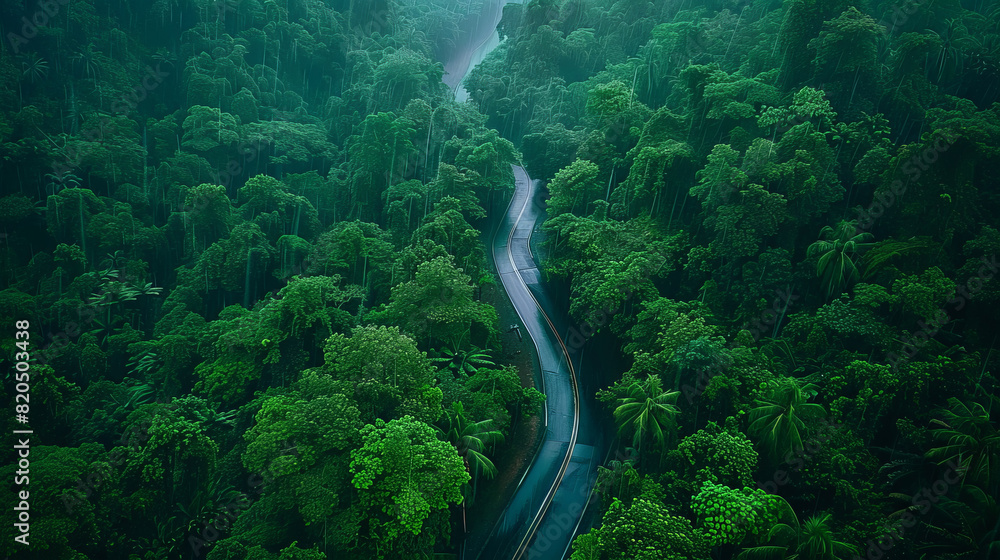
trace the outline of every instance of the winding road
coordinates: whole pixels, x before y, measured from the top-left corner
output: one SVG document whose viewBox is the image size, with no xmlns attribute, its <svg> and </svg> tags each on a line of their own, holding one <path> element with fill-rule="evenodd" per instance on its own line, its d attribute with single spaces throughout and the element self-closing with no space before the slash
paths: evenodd
<svg viewBox="0 0 1000 560">
<path fill-rule="evenodd" d="M 590 502 L 599 463 L 598 450 L 604 447 L 590 399 L 582 399 L 578 374 L 582 356 L 582 340 L 570 348 L 559 332 L 572 333 L 564 313 L 555 313 L 556 307 L 548 296 L 531 248 L 532 233 L 544 218 L 544 212 L 536 201 L 538 186 L 520 166 L 513 166 L 515 189 L 512 199 L 492 239 L 492 255 L 501 282 L 535 348 L 541 373 L 542 391 L 546 396 L 544 415 L 545 432 L 537 453 L 481 550 L 463 552 L 462 557 L 477 560 L 561 560 L 566 556 Z M 466 37 L 446 63 L 444 81 L 456 94 L 456 101 L 464 101 L 468 96 L 460 84 L 471 68 L 480 62 L 499 43 L 495 28 L 502 14 L 503 0 L 487 0 L 479 16 L 466 23 Z"/>
</svg>

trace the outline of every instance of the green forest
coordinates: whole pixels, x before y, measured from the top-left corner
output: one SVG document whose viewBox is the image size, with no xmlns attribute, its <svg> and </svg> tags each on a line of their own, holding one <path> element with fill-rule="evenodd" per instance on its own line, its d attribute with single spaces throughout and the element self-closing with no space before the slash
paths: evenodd
<svg viewBox="0 0 1000 560">
<path fill-rule="evenodd" d="M 607 434 L 586 514 L 572 533 L 571 560 L 1000 560 L 1000 346 L 1000 263 L 1000 0 L 530 0 L 504 5 L 496 29 L 500 42 L 464 79 L 465 102 L 445 82 L 445 62 L 467 43 L 470 27 L 494 0 L 2 0 L 0 12 L 0 364 L 4 378 L 3 556 L 16 560 L 361 560 L 478 558 L 479 550 L 545 433 L 546 396 L 495 264 L 490 244 L 515 190 L 515 165 L 540 182 L 545 218 L 535 232 L 545 286 L 595 359 L 576 374 L 603 387 L 588 394 Z M 563 559 L 562 551 L 533 551 L 527 558 Z"/>
</svg>

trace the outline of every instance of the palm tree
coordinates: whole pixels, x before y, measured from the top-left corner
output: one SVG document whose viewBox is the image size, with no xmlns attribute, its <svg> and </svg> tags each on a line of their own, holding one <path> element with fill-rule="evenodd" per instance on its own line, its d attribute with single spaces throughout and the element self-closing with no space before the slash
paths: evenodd
<svg viewBox="0 0 1000 560">
<path fill-rule="evenodd" d="M 47 77 L 49 68 L 46 60 L 33 51 L 25 56 L 21 63 L 22 69 L 22 76 L 27 77 L 32 84 Z"/>
<path fill-rule="evenodd" d="M 927 557 L 959 557 L 974 560 L 988 560 L 1000 557 L 1000 506 L 995 495 L 985 491 L 978 486 L 968 485 L 962 488 L 958 499 L 953 499 L 946 495 L 941 497 L 936 509 L 944 515 L 943 523 L 933 524 L 928 521 L 928 537 L 918 550 L 929 553 Z"/>
<path fill-rule="evenodd" d="M 913 236 L 907 240 L 885 240 L 874 244 L 873 248 L 863 256 L 864 269 L 862 275 L 862 279 L 868 279 L 893 259 L 904 258 L 909 254 L 929 251 L 937 248 L 937 244 L 933 243 L 929 238 Z"/>
<path fill-rule="evenodd" d="M 464 376 L 473 375 L 477 372 L 479 368 L 485 366 L 492 367 L 496 365 L 491 359 L 488 349 L 480 349 L 474 346 L 467 350 L 462 350 L 457 345 L 451 348 L 445 348 L 441 350 L 442 357 L 432 358 L 433 362 L 446 364 L 457 376 Z"/>
<path fill-rule="evenodd" d="M 176 61 L 176 57 L 170 50 L 161 47 L 156 50 L 152 57 L 154 61 L 158 64 L 173 66 Z"/>
<path fill-rule="evenodd" d="M 934 33 L 940 40 L 940 45 L 935 53 L 928 55 L 928 78 L 931 78 L 931 69 L 936 70 L 934 77 L 934 82 L 941 82 L 947 73 L 961 73 L 963 69 L 963 49 L 958 38 L 958 28 L 963 25 L 958 18 L 944 19 L 945 28 L 941 33 L 931 29 L 923 30 L 929 35 Z"/>
<path fill-rule="evenodd" d="M 664 390 L 659 376 L 650 374 L 644 383 L 634 382 L 628 389 L 628 396 L 619 399 L 619 405 L 613 413 L 621 434 L 631 431 L 633 435 L 632 445 L 639 451 L 641 461 L 642 444 L 648 437 L 652 437 L 654 443 L 662 448 L 665 444 L 667 431 L 673 426 L 672 419 L 680 411 L 674 403 L 680 392 Z"/>
<path fill-rule="evenodd" d="M 786 377 L 770 382 L 767 397 L 757 400 L 756 407 L 751 411 L 749 431 L 760 438 L 759 443 L 765 447 L 775 462 L 781 461 L 790 451 L 803 448 L 803 441 L 806 435 L 805 419 L 824 417 L 826 412 L 820 404 L 807 402 L 811 395 L 815 395 L 816 387 L 810 383 L 801 386 L 797 378 Z"/>
<path fill-rule="evenodd" d="M 631 504 L 631 500 L 641 491 L 641 482 L 638 472 L 634 469 L 635 459 L 630 456 L 622 459 L 614 459 L 609 462 L 607 467 L 599 466 L 595 490 L 602 498 L 605 504 L 610 504 L 613 498 L 619 499 L 627 505 Z"/>
<path fill-rule="evenodd" d="M 96 50 L 93 43 L 89 43 L 85 47 L 69 58 L 82 64 L 87 79 L 92 77 L 97 78 L 100 70 L 100 65 L 97 58 L 102 54 L 100 51 Z"/>
<path fill-rule="evenodd" d="M 21 63 L 22 71 L 22 77 L 27 78 L 29 82 L 33 85 L 47 77 L 49 68 L 46 60 L 36 53 L 33 52 L 24 56 Z M 23 94 L 19 83 L 19 100 L 23 106 Z"/>
<path fill-rule="evenodd" d="M 852 255 L 860 249 L 869 247 L 873 244 L 866 241 L 874 238 L 871 233 L 858 231 L 854 222 L 845 220 L 840 222 L 835 228 L 824 226 L 820 233 L 821 240 L 814 242 L 807 250 L 807 257 L 818 256 L 817 267 L 817 276 L 822 278 L 823 291 L 827 299 L 840 294 L 847 287 L 858 281 L 860 276 Z"/>
<path fill-rule="evenodd" d="M 832 514 L 827 513 L 822 515 L 813 515 L 807 520 L 800 533 L 799 545 L 796 550 L 805 558 L 817 560 L 833 560 L 839 558 L 841 553 L 856 553 L 857 551 L 854 547 L 845 543 L 835 540 L 834 535 L 828 524 Z"/>
<path fill-rule="evenodd" d="M 59 173 L 51 173 L 44 175 L 48 181 L 46 185 L 46 189 L 49 194 L 55 194 L 66 188 L 76 188 L 81 186 L 81 179 L 74 174 L 68 171 L 64 171 Z"/>
<path fill-rule="evenodd" d="M 794 512 L 784 499 L 780 499 L 784 507 L 783 517 L 789 522 L 781 522 L 774 525 L 767 534 L 767 544 L 746 549 L 737 556 L 737 560 L 838 560 L 850 554 L 857 554 L 857 549 L 853 546 L 835 539 L 833 532 L 829 526 L 830 514 L 813 515 L 801 526 Z"/>
<path fill-rule="evenodd" d="M 444 440 L 453 444 L 464 461 L 467 469 L 471 476 L 472 494 L 466 498 L 471 502 L 474 498 L 478 477 L 480 473 L 491 479 L 496 476 L 497 470 L 494 464 L 484 453 L 487 445 L 493 445 L 504 440 L 503 433 L 493 428 L 493 421 L 489 419 L 477 422 L 471 422 L 466 415 L 462 401 L 457 401 L 452 404 L 451 410 L 445 410 L 445 427 L 436 427 Z"/>
<path fill-rule="evenodd" d="M 943 419 L 936 419 L 931 422 L 939 426 L 933 433 L 940 445 L 927 452 L 927 457 L 936 461 L 940 465 L 953 461 L 969 481 L 982 486 L 987 491 L 996 494 L 1000 488 L 1000 433 L 988 409 L 978 402 L 965 403 L 953 397 L 948 399 L 950 409 L 939 411 Z M 1000 405 L 1000 397 L 988 396 L 991 400 L 996 401 L 993 405 Z"/>
<path fill-rule="evenodd" d="M 154 394 L 154 390 L 152 386 L 146 383 L 140 383 L 132 386 L 121 396 L 125 399 L 121 401 L 112 393 L 111 400 L 115 402 L 121 409 L 127 409 L 130 407 L 138 408 L 140 405 L 152 402 Z"/>
</svg>

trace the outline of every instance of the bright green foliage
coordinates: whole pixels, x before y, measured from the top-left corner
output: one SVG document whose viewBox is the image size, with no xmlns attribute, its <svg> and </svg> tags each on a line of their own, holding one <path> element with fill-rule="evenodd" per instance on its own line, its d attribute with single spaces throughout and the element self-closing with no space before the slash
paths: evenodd
<svg viewBox="0 0 1000 560">
<path fill-rule="evenodd" d="M 645 499 L 635 499 L 629 507 L 616 499 L 605 514 L 600 528 L 592 530 L 589 534 L 578 537 L 574 542 L 574 550 L 571 560 L 588 560 L 592 559 L 613 560 L 707 560 L 709 545 L 697 531 L 693 530 L 690 521 L 682 517 L 671 515 L 664 506 Z"/>
<path fill-rule="evenodd" d="M 300 548 L 297 541 L 293 541 L 290 545 L 283 549 L 278 553 L 271 552 L 259 545 L 248 546 L 240 542 L 234 537 L 216 542 L 206 556 L 206 560 L 327 560 L 328 556 L 315 547 L 311 549 Z"/>
<path fill-rule="evenodd" d="M 255 364 L 240 359 L 230 354 L 225 354 L 213 361 L 204 361 L 195 368 L 194 373 L 200 380 L 194 385 L 194 391 L 207 397 L 216 402 L 230 404 L 238 402 L 246 397 L 248 386 L 259 379 L 261 372 L 260 367 Z"/>
<path fill-rule="evenodd" d="M 887 351 L 897 346 L 895 331 L 881 320 L 877 312 L 888 307 L 887 303 L 897 301 L 883 287 L 866 284 L 856 284 L 855 289 L 855 297 L 849 301 L 843 296 L 839 299 L 830 301 L 817 310 L 814 317 L 793 318 L 789 323 L 788 328 L 793 331 L 806 322 L 815 328 L 829 334 L 830 339 L 850 348 L 861 347 L 866 344 L 871 344 Z M 822 352 L 830 348 L 821 348 Z"/>
<path fill-rule="evenodd" d="M 775 147 L 773 154 L 776 161 L 764 166 L 764 176 L 769 189 L 782 195 L 788 202 L 788 213 L 798 224 L 805 224 L 827 212 L 832 205 L 843 198 L 844 190 L 832 169 L 836 161 L 836 151 L 828 144 L 825 134 L 811 129 L 809 123 L 794 127 L 786 133 Z"/>
<path fill-rule="evenodd" d="M 480 233 L 470 225 L 460 211 L 460 204 L 458 199 L 448 196 L 436 204 L 433 211 L 416 230 L 411 238 L 410 243 L 415 245 L 428 240 L 445 247 L 449 254 L 455 256 L 455 262 L 470 274 L 477 278 L 481 269 L 484 265 L 484 257 L 479 240 Z"/>
<path fill-rule="evenodd" d="M 492 451 L 497 443 L 503 442 L 504 436 L 500 431 L 494 428 L 492 420 L 488 419 L 476 422 L 465 412 L 462 402 L 453 402 L 450 410 L 445 410 L 441 424 L 437 429 L 442 438 L 454 445 L 472 478 L 472 486 L 463 486 L 463 495 L 467 505 L 473 505 L 480 473 L 488 479 L 494 479 L 499 471 L 486 453 Z"/>
<path fill-rule="evenodd" d="M 384 189 L 390 185 L 392 167 L 396 154 L 405 155 L 414 148 L 407 138 L 412 129 L 406 130 L 404 121 L 395 119 L 392 113 L 380 113 L 367 116 L 360 128 L 360 134 L 353 135 L 348 142 L 349 160 L 351 164 L 350 188 L 354 206 L 351 213 L 361 217 L 381 215 L 381 208 L 379 200 Z"/>
<path fill-rule="evenodd" d="M 324 373 L 309 372 L 293 385 L 290 394 L 266 398 L 255 416 L 255 423 L 245 435 L 248 445 L 243 458 L 244 466 L 251 472 L 263 472 L 266 467 L 276 477 L 303 472 L 324 461 L 329 455 L 348 451 L 357 439 L 361 416 L 352 401 L 340 392 L 344 387 Z M 287 453 L 290 448 L 295 450 L 294 454 Z"/>
<path fill-rule="evenodd" d="M 763 73 L 751 79 L 736 73 L 731 75 L 720 69 L 714 69 L 707 78 L 704 87 L 704 99 L 708 107 L 707 118 L 712 119 L 722 119 L 727 118 L 739 120 L 752 118 L 756 115 L 755 106 L 760 103 L 768 103 L 773 104 L 778 100 L 779 92 L 772 84 L 773 78 L 771 72 Z"/>
<path fill-rule="evenodd" d="M 543 132 L 525 135 L 521 140 L 521 148 L 524 155 L 524 164 L 530 175 L 534 178 L 549 180 L 559 171 L 572 163 L 580 140 L 579 135 L 568 129 L 561 123 L 557 123 L 546 126 Z"/>
<path fill-rule="evenodd" d="M 625 189 L 623 206 L 630 217 L 640 211 L 653 216 L 661 215 L 661 207 L 665 208 L 664 199 L 671 201 L 671 210 L 669 216 L 673 216 L 678 200 L 687 184 L 686 177 L 692 167 L 694 155 L 689 145 L 671 138 L 655 143 L 652 136 L 644 131 L 644 135 L 629 154 L 633 161 L 626 183 L 621 187 Z M 655 124 L 651 119 L 650 124 Z"/>
<path fill-rule="evenodd" d="M 464 378 L 474 374 L 481 368 L 485 366 L 496 366 L 488 350 L 482 350 L 473 346 L 466 350 L 454 346 L 452 347 L 447 347 L 441 350 L 441 357 L 433 358 L 432 361 L 436 363 L 443 363 L 458 376 Z"/>
<path fill-rule="evenodd" d="M 580 398 L 599 386 L 623 440 L 642 452 L 598 469 L 600 501 L 587 510 L 605 525 L 578 538 L 574 555 L 579 558 L 843 559 L 916 509 L 909 497 L 933 486 L 953 461 L 967 470 L 885 557 L 983 559 L 997 551 L 996 328 L 1000 136 L 1000 10 L 993 1 L 707 0 L 703 2 L 539 0 L 505 6 L 497 28 L 503 42 L 472 69 L 458 98 L 452 94 L 466 43 L 489 29 L 489 6 L 466 0 L 258 0 L 125 2 L 44 0 L 2 9 L 9 56 L 0 56 L 0 286 L 0 316 L 30 323 L 30 341 L 0 331 L 0 364 L 12 389 L 23 352 L 31 357 L 31 548 L 22 551 L 7 532 L 0 555 L 51 559 L 405 560 L 453 555 L 452 531 L 468 528 L 468 557 L 491 526 L 470 502 L 504 495 L 519 457 L 530 456 L 544 394 L 521 385 L 530 375 L 528 342 L 500 329 L 504 297 L 484 249 L 508 202 L 517 163 L 548 191 L 547 222 L 534 235 L 550 286 L 544 303 L 568 345 L 583 353 Z M 748 490 L 757 478 L 811 518 L 800 525 L 790 508 L 763 522 Z M 777 479 L 779 462 L 796 466 L 787 486 Z M 84 488 L 91 473 L 107 475 L 98 487 Z M 499 530 L 486 552 L 503 549 Z M 122 447 L 121 433 L 144 435 Z M 839 424 L 823 430 L 822 411 Z"/>
<path fill-rule="evenodd" d="M 286 331 L 293 337 L 301 336 L 307 329 L 316 329 L 321 338 L 332 331 L 334 317 L 344 304 L 363 295 L 359 286 L 341 286 L 341 278 L 337 275 L 293 279 L 277 293 L 279 298 L 277 305 L 280 311 L 279 330 Z"/>
<path fill-rule="evenodd" d="M 603 123 L 612 122 L 632 105 L 632 94 L 627 85 L 619 81 L 615 81 L 597 85 L 590 93 L 587 103 L 587 112 L 597 118 L 598 122 Z"/>
<path fill-rule="evenodd" d="M 183 215 L 185 236 L 189 238 L 192 250 L 196 251 L 215 242 L 231 232 L 233 223 L 231 202 L 226 193 L 226 187 L 205 183 L 181 191 L 185 192 L 184 205 L 185 211 Z"/>
<path fill-rule="evenodd" d="M 239 191 L 240 210 L 245 218 L 254 221 L 269 235 L 270 239 L 276 239 L 279 235 L 290 234 L 310 239 L 320 228 L 315 208 L 305 197 L 288 193 L 282 183 L 272 177 L 264 175 L 258 175 L 249 179 Z"/>
<path fill-rule="evenodd" d="M 600 189 L 600 185 L 596 181 L 599 169 L 596 165 L 588 161 L 578 159 L 559 171 L 555 176 L 549 186 L 550 197 L 548 201 L 549 215 L 553 217 L 563 213 L 569 212 L 579 215 L 586 215 L 589 204 Z"/>
<path fill-rule="evenodd" d="M 559 256 L 551 258 L 545 263 L 548 274 L 560 277 L 566 276 L 572 278 L 570 308 L 572 316 L 579 321 L 597 322 L 593 316 L 601 311 L 629 315 L 633 308 L 629 303 L 630 299 L 641 301 L 655 298 L 654 279 L 664 277 L 676 267 L 674 260 L 685 240 L 683 232 L 670 236 L 661 234 L 652 229 L 650 220 L 643 218 L 622 222 L 604 219 L 597 216 L 584 218 L 566 214 L 545 222 L 545 227 L 555 239 L 555 248 Z"/>
<path fill-rule="evenodd" d="M 902 240 L 889 239 L 874 243 L 870 249 L 866 251 L 862 258 L 864 265 L 862 272 L 862 277 L 867 279 L 878 273 L 881 269 L 894 265 L 898 266 L 904 263 L 904 257 L 916 257 L 925 255 L 934 250 L 937 246 L 929 237 L 923 236 Z"/>
<path fill-rule="evenodd" d="M 733 196 L 733 203 L 723 205 L 719 208 L 717 218 L 714 223 L 715 235 L 711 248 L 725 257 L 732 258 L 752 256 L 759 252 L 766 238 L 776 234 L 784 221 L 788 218 L 787 201 L 782 195 L 770 192 L 760 185 L 750 184 Z"/>
<path fill-rule="evenodd" d="M 707 157 L 708 162 L 704 168 L 697 173 L 698 184 L 690 189 L 690 194 L 700 200 L 707 215 L 712 215 L 747 183 L 747 174 L 734 165 L 739 157 L 739 152 L 724 144 L 719 144 L 714 146 L 711 153 Z"/>
<path fill-rule="evenodd" d="M 733 433 L 729 430 L 720 429 L 714 422 L 709 422 L 706 428 L 686 437 L 676 447 L 686 461 L 687 472 L 695 476 L 704 469 L 708 471 L 713 482 L 735 487 L 750 486 L 753 482 L 753 473 L 757 466 L 757 453 L 749 439 L 741 433 Z"/>
<path fill-rule="evenodd" d="M 473 288 L 470 277 L 454 265 L 451 258 L 437 257 L 418 266 L 414 280 L 399 284 L 392 289 L 391 303 L 382 310 L 373 314 L 377 321 L 399 326 L 418 340 L 433 340 L 456 343 L 469 340 L 481 345 L 489 344 L 497 334 L 497 312 L 488 305 L 474 301 L 472 296 Z"/>
<path fill-rule="evenodd" d="M 878 40 L 882 38 L 884 32 L 874 19 L 851 6 L 836 18 L 823 23 L 823 29 L 817 37 L 809 41 L 808 47 L 817 51 L 814 61 L 815 75 L 828 78 L 854 76 L 864 71 L 866 75 L 873 70 L 876 63 Z"/>
<path fill-rule="evenodd" d="M 196 265 L 200 278 L 204 280 L 204 287 L 206 291 L 219 288 L 229 291 L 242 293 L 245 307 L 249 307 L 259 282 L 266 276 L 262 272 L 267 269 L 275 256 L 276 251 L 256 224 L 244 222 L 234 228 L 230 236 L 209 246 L 199 257 Z"/>
<path fill-rule="evenodd" d="M 469 170 L 461 170 L 457 167 L 447 162 L 442 162 L 433 181 L 429 182 L 425 187 L 431 201 L 438 200 L 433 203 L 434 213 L 439 215 L 450 210 L 456 210 L 470 219 L 485 217 L 485 211 L 480 205 L 475 192 L 477 187 L 484 187 L 477 172 Z M 468 163 L 475 150 L 469 146 L 459 149 L 456 159 L 463 160 Z M 457 142 L 449 141 L 442 150 L 451 151 L 459 146 Z M 425 204 L 422 214 L 425 218 L 430 215 Z"/>
<path fill-rule="evenodd" d="M 379 292 L 388 291 L 388 284 L 399 283 L 401 274 L 390 264 L 393 260 L 393 247 L 389 240 L 389 235 L 376 224 L 356 220 L 348 222 L 339 222 L 316 239 L 313 250 L 306 264 L 306 273 L 313 275 L 329 275 L 338 274 L 349 282 Z"/>
<path fill-rule="evenodd" d="M 597 490 L 601 495 L 603 504 L 607 507 L 615 500 L 619 500 L 627 506 L 631 505 L 633 499 L 640 495 L 642 488 L 642 480 L 638 472 L 634 467 L 634 458 L 622 460 L 614 459 L 606 466 L 598 466 Z"/>
<path fill-rule="evenodd" d="M 470 468 L 477 474 L 481 469 L 486 477 L 491 479 L 497 475 L 496 467 L 484 453 L 487 447 L 503 441 L 502 433 L 494 429 L 491 420 L 485 420 L 477 422 L 470 421 L 461 402 L 454 402 L 450 410 L 445 410 L 443 426 L 440 430 L 445 439 L 453 444 Z"/>
<path fill-rule="evenodd" d="M 414 341 L 394 327 L 367 326 L 355 328 L 349 338 L 337 332 L 328 339 L 324 348 L 325 364 L 322 368 L 337 380 L 347 382 L 366 422 L 379 418 L 397 418 L 409 413 L 426 422 L 436 421 L 441 415 L 441 390 L 432 386 L 434 370 L 425 352 L 418 350 Z"/>
<path fill-rule="evenodd" d="M 264 494 L 239 521 L 237 530 L 250 535 L 253 542 L 292 536 L 287 519 L 295 519 L 298 526 L 304 525 L 311 538 L 326 541 L 338 549 L 346 549 L 354 538 L 344 538 L 342 531 L 357 531 L 358 515 L 349 509 L 351 490 L 348 452 L 359 443 L 360 415 L 354 402 L 343 394 L 345 386 L 322 373 L 307 371 L 288 393 L 263 399 L 254 424 L 244 436 L 248 444 L 242 456 L 242 464 L 256 479 L 255 485 L 264 484 Z M 263 524 L 254 517 L 258 513 L 268 518 Z"/>
<path fill-rule="evenodd" d="M 365 516 L 359 537 L 380 544 L 375 550 L 369 549 L 369 557 L 382 559 L 408 553 L 413 554 L 428 550 L 443 536 L 447 535 L 447 514 L 449 506 L 462 502 L 461 487 L 471 479 L 455 446 L 437 439 L 431 427 L 409 416 L 387 422 L 379 419 L 361 429 L 362 446 L 351 453 L 351 470 L 360 505 Z"/>
<path fill-rule="evenodd" d="M 305 164 L 320 158 L 333 158 L 337 152 L 336 148 L 328 141 L 326 131 L 317 124 L 286 121 L 282 120 L 271 120 L 264 122 L 245 124 L 246 137 L 245 142 L 257 145 L 272 146 L 273 156 L 267 158 L 274 164 L 287 165 L 292 169 L 306 170 Z"/>
<path fill-rule="evenodd" d="M 801 125 L 795 123 L 801 120 L 804 126 L 801 130 L 808 133 L 814 130 L 828 129 L 833 126 L 837 115 L 823 91 L 807 86 L 800 89 L 793 94 L 792 104 L 788 107 L 763 107 L 758 117 L 757 124 L 762 128 L 774 127 L 774 134 L 782 127 L 791 132 Z M 790 129 L 787 124 L 795 124 Z"/>
<path fill-rule="evenodd" d="M 724 340 L 715 334 L 716 330 L 711 325 L 706 325 L 703 318 L 682 313 L 673 318 L 670 322 L 663 324 L 656 340 L 651 344 L 636 351 L 632 373 L 659 371 L 668 379 L 672 378 L 674 389 L 678 388 L 684 376 L 707 367 L 715 369 L 723 365 L 726 360 L 721 346 Z"/>
<path fill-rule="evenodd" d="M 758 488 L 753 490 L 746 488 L 736 489 L 706 481 L 698 494 L 693 497 L 691 505 L 692 511 L 697 515 L 706 540 L 713 547 L 728 544 L 739 544 L 748 538 L 757 538 L 767 532 L 778 520 L 777 514 L 779 498 L 769 494 Z"/>
<path fill-rule="evenodd" d="M 546 397 L 533 387 L 522 387 L 516 367 L 505 366 L 501 368 L 480 367 L 471 375 L 463 379 L 456 379 L 453 373 L 445 370 L 438 373 L 439 384 L 444 394 L 443 403 L 447 409 L 455 401 L 461 401 L 469 416 L 491 420 L 494 427 L 502 433 L 506 433 L 511 426 L 512 416 L 519 415 L 523 420 L 538 413 Z"/>
<path fill-rule="evenodd" d="M 643 309 L 638 313 L 635 325 L 630 328 L 628 335 L 630 341 L 623 349 L 628 353 L 635 353 L 643 349 L 653 348 L 663 337 L 661 333 L 664 325 L 668 325 L 683 317 L 681 324 L 689 325 L 696 321 L 698 325 L 706 328 L 710 334 L 717 334 L 710 321 L 706 326 L 706 320 L 711 318 L 710 312 L 699 301 L 690 302 L 678 301 L 665 297 L 661 297 L 643 302 Z M 667 340 L 673 346 L 662 345 L 665 352 L 663 356 L 663 365 L 669 358 L 674 346 L 681 344 L 693 339 L 676 336 Z"/>
</svg>

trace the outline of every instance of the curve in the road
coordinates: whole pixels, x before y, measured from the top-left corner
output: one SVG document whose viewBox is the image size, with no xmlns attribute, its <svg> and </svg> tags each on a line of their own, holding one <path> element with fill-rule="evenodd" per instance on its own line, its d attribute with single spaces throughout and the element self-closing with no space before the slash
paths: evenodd
<svg viewBox="0 0 1000 560">
<path fill-rule="evenodd" d="M 507 231 L 505 243 L 498 245 L 494 236 L 493 251 L 498 275 L 535 348 L 542 375 L 542 390 L 546 394 L 545 419 L 546 432 L 538 455 L 516 490 L 500 521 L 504 521 L 513 512 L 528 510 L 530 522 L 510 557 L 517 560 L 524 556 L 549 508 L 572 460 L 579 429 L 580 403 L 575 369 L 567 348 L 551 319 L 528 287 L 529 283 L 538 284 L 541 277 L 530 252 L 530 238 L 537 219 L 537 212 L 530 212 L 526 218 L 534 193 L 534 184 L 523 168 L 514 165 L 515 191 L 498 232 Z M 504 557 L 520 532 L 514 523 L 504 535 L 499 521 L 491 536 L 491 541 L 507 541 L 507 546 L 495 546 L 493 557 Z M 551 472 L 556 463 L 559 468 Z"/>
<path fill-rule="evenodd" d="M 545 433 L 535 456 L 481 550 L 468 556 L 482 560 L 536 559 L 561 560 L 567 552 L 589 504 L 596 474 L 593 416 L 586 413 L 589 441 L 580 444 L 582 402 L 572 356 L 547 309 L 552 309 L 551 302 L 542 288 L 540 275 L 530 249 L 531 235 L 543 212 L 534 204 L 535 185 L 523 168 L 514 165 L 515 191 L 502 220 L 492 239 L 492 252 L 501 281 L 536 350 L 546 400 L 544 413 Z M 457 101 L 464 101 L 465 93 L 461 84 L 474 62 L 482 60 L 497 43 L 496 29 L 505 0 L 484 2 L 483 10 L 466 28 L 466 39 L 445 63 L 446 73 L 443 80 L 456 95 Z"/>
</svg>

